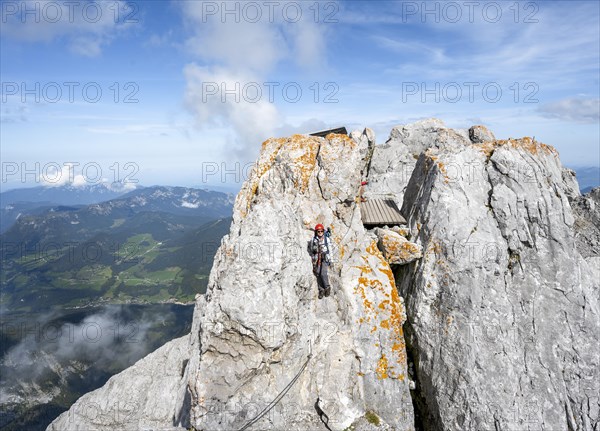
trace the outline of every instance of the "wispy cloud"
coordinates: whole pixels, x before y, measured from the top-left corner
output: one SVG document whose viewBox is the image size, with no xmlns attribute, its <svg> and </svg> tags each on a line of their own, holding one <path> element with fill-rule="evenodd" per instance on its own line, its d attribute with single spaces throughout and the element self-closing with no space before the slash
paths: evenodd
<svg viewBox="0 0 600 431">
<path fill-rule="evenodd" d="M 428 57 L 432 63 L 438 63 L 447 62 L 451 59 L 448 59 L 443 48 L 437 47 L 432 44 L 409 39 L 405 39 L 401 40 L 379 35 L 372 36 L 372 40 L 376 45 L 394 52 L 404 54 L 406 57 L 411 56 L 416 56 L 417 58 Z"/>
<path fill-rule="evenodd" d="M 7 352 L 0 363 L 2 386 L 0 393 L 0 404 L 11 402 L 22 402 L 21 396 L 26 394 L 28 402 L 32 402 L 36 395 L 48 397 L 48 391 L 39 390 L 55 374 L 66 386 L 66 380 L 75 376 L 79 378 L 88 367 L 99 369 L 121 369 L 137 360 L 148 352 L 151 342 L 148 331 L 159 323 L 168 319 L 170 315 L 143 315 L 138 321 L 124 321 L 125 313 L 121 306 L 107 306 L 98 313 L 89 315 L 77 324 L 66 323 L 59 325 L 54 322 L 52 314 L 41 316 L 32 323 L 37 328 L 45 328 L 45 333 L 40 329 L 25 337 Z M 32 393 L 38 390 L 40 394 Z"/>
<path fill-rule="evenodd" d="M 18 2 L 6 2 L 2 7 L 2 24 L 0 34 L 4 37 L 14 40 L 31 43 L 46 43 L 59 39 L 66 40 L 71 51 L 82 56 L 95 57 L 101 54 L 103 49 L 111 43 L 121 32 L 130 27 L 131 21 L 138 21 L 129 13 L 123 13 L 130 10 L 131 6 L 126 1 L 102 2 L 98 1 L 86 2 L 59 2 L 48 0 L 26 0 Z"/>
<path fill-rule="evenodd" d="M 442 20 L 437 23 L 431 16 L 420 26 L 411 28 L 409 33 L 406 26 L 398 26 L 398 36 L 383 36 L 376 34 L 372 37 L 382 43 L 378 46 L 397 56 L 397 66 L 385 70 L 390 74 L 419 76 L 425 79 L 481 80 L 485 79 L 528 80 L 540 83 L 552 82 L 554 90 L 559 85 L 565 87 L 574 83 L 583 75 L 598 74 L 598 54 L 600 43 L 598 37 L 598 14 L 591 2 L 573 2 L 573 7 L 565 8 L 563 3 L 558 8 L 550 2 L 541 3 L 533 19 L 537 22 L 524 22 L 527 14 L 522 9 L 516 23 L 512 3 L 503 4 L 503 19 L 496 23 L 481 18 L 481 10 L 471 23 L 464 15 L 461 21 L 453 23 Z"/>
<path fill-rule="evenodd" d="M 542 105 L 539 109 L 541 113 L 545 116 L 552 118 L 581 123 L 596 123 L 600 121 L 600 99 L 569 98 Z"/>
</svg>

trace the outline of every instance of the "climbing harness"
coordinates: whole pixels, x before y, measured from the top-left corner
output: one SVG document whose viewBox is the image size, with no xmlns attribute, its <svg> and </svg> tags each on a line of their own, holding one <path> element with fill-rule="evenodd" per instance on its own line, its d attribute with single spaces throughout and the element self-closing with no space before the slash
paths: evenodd
<svg viewBox="0 0 600 431">
<path fill-rule="evenodd" d="M 309 353 L 306 360 L 300 370 L 296 375 L 271 403 L 268 405 L 256 416 L 243 427 L 237 431 L 244 431 L 254 424 L 258 421 L 274 407 L 287 393 L 295 383 L 306 368 L 312 356 L 312 347 L 309 343 Z"/>
</svg>

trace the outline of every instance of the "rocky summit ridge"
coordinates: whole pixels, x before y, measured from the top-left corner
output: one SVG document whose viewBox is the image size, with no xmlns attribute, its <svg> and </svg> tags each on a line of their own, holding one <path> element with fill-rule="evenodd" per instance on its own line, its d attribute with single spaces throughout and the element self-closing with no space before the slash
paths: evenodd
<svg viewBox="0 0 600 431">
<path fill-rule="evenodd" d="M 103 387 L 82 397 L 47 430 L 246 430 L 318 430 L 599 430 L 599 317 L 600 239 L 598 189 L 581 197 L 573 172 L 563 168 L 555 149 L 529 138 L 498 140 L 483 125 L 464 130 L 449 129 L 439 120 L 432 119 L 394 128 L 385 144 L 377 145 L 371 129 L 321 138 L 301 135 L 264 141 L 256 166 L 235 200 L 231 229 L 216 254 L 206 294 L 197 297 L 191 334 L 170 342 L 112 379 Z M 334 252 L 330 275 L 332 296 L 320 299 L 306 247 L 316 223 L 331 227 Z M 364 227 L 361 217 L 362 198 L 395 200 L 407 222 L 405 226 Z"/>
</svg>

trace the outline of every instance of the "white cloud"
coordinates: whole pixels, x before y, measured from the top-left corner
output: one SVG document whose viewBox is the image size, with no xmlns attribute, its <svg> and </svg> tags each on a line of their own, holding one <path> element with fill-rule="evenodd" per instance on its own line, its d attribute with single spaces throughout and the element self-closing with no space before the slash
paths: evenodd
<svg viewBox="0 0 600 431">
<path fill-rule="evenodd" d="M 46 187 L 58 187 L 68 185 L 73 187 L 82 188 L 98 182 L 95 178 L 93 182 L 80 172 L 76 172 L 76 164 L 70 163 L 63 163 L 62 166 L 55 163 L 51 163 L 44 167 L 40 172 L 38 180 L 39 183 Z M 108 179 L 102 177 L 101 183 L 109 183 Z"/>
<path fill-rule="evenodd" d="M 0 395 L 4 400 L 9 396 L 16 396 L 20 393 L 30 393 L 31 389 L 47 383 L 49 377 L 58 373 L 61 379 L 71 378 L 76 375 L 74 368 L 87 370 L 91 366 L 107 369 L 118 368 L 123 369 L 145 355 L 152 347 L 147 333 L 152 328 L 173 319 L 172 313 L 143 314 L 141 318 L 124 323 L 128 316 L 125 310 L 119 306 L 105 306 L 98 313 L 88 315 L 81 321 L 74 324 L 68 322 L 58 326 L 56 322 L 63 320 L 51 320 L 55 315 L 51 314 L 41 317 L 32 317 L 36 328 L 53 328 L 52 337 L 28 334 L 18 343 L 6 352 L 2 364 L 2 375 L 3 391 Z M 120 333 L 116 328 L 124 329 Z"/>
<path fill-rule="evenodd" d="M 28 110 L 27 106 L 19 106 L 13 107 L 7 106 L 2 108 L 2 113 L 0 116 L 0 123 L 8 124 L 28 122 Z"/>
<path fill-rule="evenodd" d="M 184 98 L 186 106 L 194 116 L 199 127 L 227 128 L 234 133 L 228 137 L 229 144 L 239 157 L 254 157 L 258 143 L 286 127 L 283 116 L 277 106 L 268 97 L 269 90 L 263 83 L 276 81 L 280 85 L 287 84 L 279 79 L 269 79 L 270 75 L 284 67 L 295 69 L 299 66 L 306 71 L 321 68 L 326 64 L 325 57 L 326 42 L 324 26 L 317 25 L 311 15 L 306 12 L 298 22 L 289 23 L 281 13 L 287 2 L 278 3 L 277 10 L 273 15 L 265 7 L 261 11 L 261 18 L 255 22 L 242 12 L 238 19 L 233 15 L 221 15 L 221 8 L 232 10 L 244 7 L 242 2 L 208 2 L 195 1 L 181 3 L 188 27 L 193 33 L 186 42 L 186 48 L 203 62 L 202 66 L 194 63 L 186 65 L 184 72 L 187 84 Z M 217 7 L 217 14 L 207 14 L 208 9 Z M 254 100 L 256 88 L 262 92 L 262 96 Z M 243 88 L 249 88 L 253 91 L 248 98 Z M 265 3 L 255 3 L 261 7 Z M 308 12 L 308 6 L 302 7 Z M 237 96 L 226 91 L 233 91 Z M 231 157 L 231 150 L 226 154 Z"/>
<path fill-rule="evenodd" d="M 39 181 L 42 185 L 49 187 L 56 187 L 65 185 L 73 183 L 75 180 L 74 165 L 65 163 L 61 166 L 57 165 L 57 167 L 51 165 L 40 174 Z"/>
<path fill-rule="evenodd" d="M 597 123 L 600 119 L 600 99 L 569 98 L 546 104 L 540 107 L 540 110 L 544 116 L 569 121 L 584 123 Z"/>
<path fill-rule="evenodd" d="M 404 40 L 398 40 L 383 36 L 376 35 L 371 37 L 376 45 L 388 49 L 397 53 L 404 54 L 411 53 L 411 55 L 418 55 L 414 58 L 420 58 L 422 54 L 424 54 L 429 57 L 430 61 L 434 63 L 438 63 L 449 60 L 445 54 L 444 49 L 433 46 L 431 43 L 426 43 L 408 39 Z"/>
<path fill-rule="evenodd" d="M 77 37 L 72 40 L 70 47 L 71 51 L 77 54 L 89 57 L 96 57 L 100 55 L 102 51 L 102 46 L 108 42 L 101 37 L 97 36 L 93 37 L 81 37 Z"/>
<path fill-rule="evenodd" d="M 72 186 L 77 187 L 84 187 L 88 184 L 85 177 L 83 175 L 79 174 L 74 176 L 73 181 L 71 184 Z"/>
<path fill-rule="evenodd" d="M 242 2 L 220 2 L 193 1 L 180 3 L 187 22 L 193 34 L 186 42 L 188 50 L 206 62 L 214 63 L 237 71 L 242 70 L 257 73 L 267 73 L 284 60 L 290 60 L 302 68 L 312 68 L 317 65 L 321 67 L 325 64 L 326 34 L 327 25 L 319 25 L 315 20 L 312 10 L 314 5 L 295 2 L 278 2 L 268 7 L 268 2 L 255 2 L 261 12 L 244 12 L 245 8 Z M 294 5 L 294 10 L 300 7 L 298 22 L 281 11 L 287 10 L 286 5 Z M 237 10 L 239 14 L 221 14 L 225 10 Z M 206 11 L 216 7 L 217 11 L 212 15 Z M 261 17 L 255 21 L 254 16 Z"/>
<path fill-rule="evenodd" d="M 199 208 L 199 203 L 190 202 L 186 201 L 182 201 L 181 204 L 182 207 L 187 208 L 195 209 Z"/>
<path fill-rule="evenodd" d="M 154 48 L 166 46 L 174 43 L 172 39 L 174 31 L 170 30 L 165 33 L 161 35 L 155 34 L 151 35 L 145 43 L 145 47 L 146 46 Z"/>
<path fill-rule="evenodd" d="M 325 54 L 326 50 L 327 31 L 327 27 L 317 25 L 314 21 L 307 20 L 300 25 L 288 27 L 292 40 L 293 45 L 292 54 L 293 59 L 300 67 L 308 69 L 325 69 L 327 65 Z"/>
<path fill-rule="evenodd" d="M 274 105 L 268 102 L 268 98 L 262 97 L 253 104 L 252 99 L 240 95 L 236 101 L 236 95 L 225 93 L 229 89 L 241 88 L 249 83 L 263 83 L 251 75 L 240 73 L 236 74 L 226 69 L 202 67 L 190 63 L 184 70 L 187 83 L 185 97 L 185 105 L 193 114 L 197 123 L 201 127 L 231 127 L 237 136 L 238 151 L 245 152 L 244 146 L 249 143 L 255 144 L 273 135 L 274 131 L 280 120 L 278 111 Z"/>
<path fill-rule="evenodd" d="M 103 47 L 111 43 L 121 30 L 128 28 L 136 19 L 131 15 L 127 2 L 121 0 L 112 2 L 93 1 L 89 2 L 60 2 L 48 0 L 26 0 L 18 2 L 8 2 L 3 5 L 2 22 L 0 33 L 3 37 L 30 43 L 49 42 L 61 38 L 65 39 L 70 50 L 77 54 L 92 57 L 100 55 Z M 124 22 L 124 17 L 129 17 L 128 22 Z"/>
<path fill-rule="evenodd" d="M 186 45 L 190 51 L 204 60 L 224 65 L 234 70 L 242 70 L 263 73 L 271 70 L 282 57 L 286 47 L 281 34 L 276 27 L 258 23 L 254 24 L 242 22 L 238 23 L 232 22 L 204 23 L 194 36 L 187 41 Z M 185 4 L 196 4 L 196 2 L 185 2 Z"/>
</svg>

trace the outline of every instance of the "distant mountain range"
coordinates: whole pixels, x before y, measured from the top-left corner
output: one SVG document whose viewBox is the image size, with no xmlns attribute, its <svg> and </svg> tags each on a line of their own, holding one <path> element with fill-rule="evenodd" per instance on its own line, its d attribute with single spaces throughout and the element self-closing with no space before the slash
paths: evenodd
<svg viewBox="0 0 600 431">
<path fill-rule="evenodd" d="M 139 188 L 144 188 L 133 184 L 115 183 L 98 183 L 80 186 L 68 185 L 57 186 L 53 187 L 49 186 L 41 186 L 26 188 L 13 189 L 0 193 L 0 207 L 4 207 L 8 204 L 16 202 L 52 202 L 59 205 L 88 204 L 109 200 Z"/>
<path fill-rule="evenodd" d="M 161 211 L 184 215 L 201 216 L 210 218 L 227 217 L 230 213 L 234 197 L 230 194 L 185 187 L 169 187 L 163 186 L 143 187 L 139 186 L 133 190 L 118 183 L 114 183 L 110 188 L 105 184 L 97 184 L 81 187 L 75 187 L 70 185 L 57 187 L 38 187 L 22 189 L 16 189 L 0 193 L 0 233 L 6 232 L 20 217 L 28 215 L 39 215 L 47 212 L 64 211 L 66 206 L 72 209 L 79 209 L 86 205 L 97 204 L 110 201 L 110 204 L 102 204 L 95 210 L 101 212 L 109 211 L 108 207 L 121 208 L 131 208 L 134 212 L 143 209 L 147 211 Z"/>
<path fill-rule="evenodd" d="M 53 305 L 82 305 L 99 302 L 162 302 L 170 300 L 191 301 L 196 294 L 205 290 L 213 257 L 223 235 L 228 232 L 234 196 L 218 192 L 181 187 L 154 187 L 140 188 L 107 201 L 88 205 L 70 205 L 66 204 L 37 206 L 30 202 L 19 204 L 29 211 L 28 215 L 21 214 L 11 227 L 0 236 L 2 255 L 2 306 L 10 310 L 33 311 Z"/>
<path fill-rule="evenodd" d="M 600 167 L 597 166 L 593 167 L 569 167 L 576 172 L 577 179 L 582 194 L 589 192 L 592 188 L 600 186 Z"/>
<path fill-rule="evenodd" d="M 114 199 L 139 187 L 116 182 L 114 183 L 100 183 L 81 186 L 66 185 L 53 187 L 45 186 L 40 186 L 28 188 L 14 189 L 0 193 L 0 233 L 4 232 L 12 226 L 18 217 L 25 215 L 38 215 L 54 207 L 65 205 L 86 205 Z"/>
</svg>

